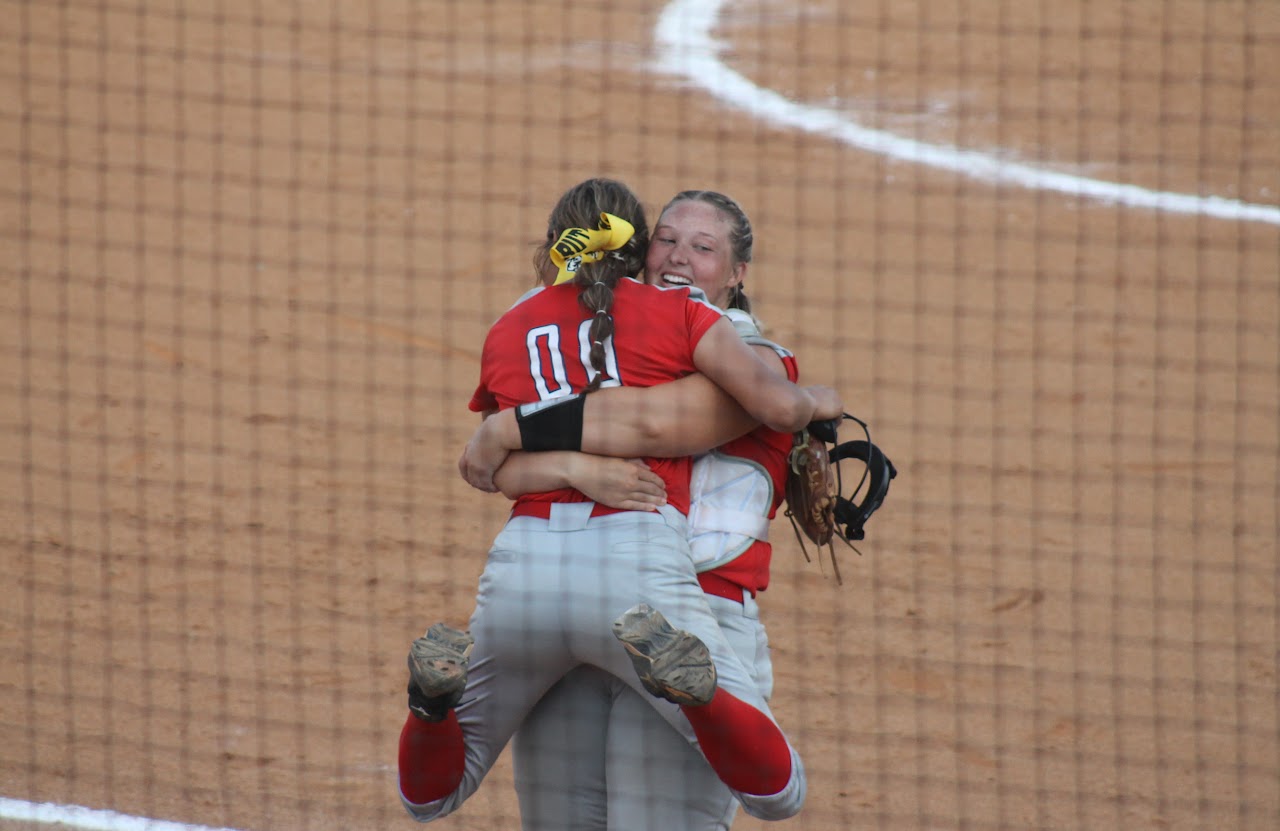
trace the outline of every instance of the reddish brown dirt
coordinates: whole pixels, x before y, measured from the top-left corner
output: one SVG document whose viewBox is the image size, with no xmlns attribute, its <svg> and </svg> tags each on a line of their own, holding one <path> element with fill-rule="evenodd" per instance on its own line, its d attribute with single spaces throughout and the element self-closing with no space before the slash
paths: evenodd
<svg viewBox="0 0 1280 831">
<path fill-rule="evenodd" d="M 453 465 L 476 418 L 466 410 L 485 326 L 530 282 L 529 255 L 554 197 L 574 180 L 601 173 L 625 178 L 656 208 L 677 189 L 705 185 L 734 194 L 754 217 L 759 247 L 749 286 L 774 338 L 796 350 L 807 378 L 835 382 L 903 472 L 859 556 L 843 555 L 843 587 L 777 528 L 775 583 L 763 600 L 775 650 L 776 712 L 808 760 L 809 802 L 793 829 L 1273 829 L 1280 826 L 1276 479 L 1280 452 L 1280 228 L 1120 207 L 943 174 L 758 121 L 646 70 L 656 11 L 511 2 L 95 3 L 7 3 L 18 34 L 2 48 L 0 135 L 4 430 L 0 435 L 0 529 L 10 598 L 0 616 L 0 795 L 218 826 L 277 831 L 409 827 L 394 788 L 406 645 L 432 619 L 466 620 L 487 544 L 503 520 L 503 500 L 467 489 Z M 1280 10 L 1265 2 L 894 3 L 734 4 L 717 31 L 740 72 L 799 101 L 838 100 L 870 126 L 1109 180 L 1276 205 L 1280 172 Z M 476 797 L 441 829 L 517 828 L 516 810 L 505 759 Z"/>
</svg>

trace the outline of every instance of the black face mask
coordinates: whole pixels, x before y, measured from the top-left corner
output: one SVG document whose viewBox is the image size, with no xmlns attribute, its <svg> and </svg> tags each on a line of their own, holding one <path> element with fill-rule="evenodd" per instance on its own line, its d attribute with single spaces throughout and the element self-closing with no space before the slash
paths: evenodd
<svg viewBox="0 0 1280 831">
<path fill-rule="evenodd" d="M 808 431 L 822 441 L 836 445 L 829 451 L 829 458 L 837 473 L 837 494 L 834 510 L 837 532 L 846 542 L 865 540 L 865 524 L 882 503 L 897 472 L 889 458 L 871 441 L 866 423 L 846 412 L 841 418 L 811 424 Z M 839 461 L 846 458 L 860 459 L 866 466 L 866 471 L 851 497 L 844 497 Z M 852 420 L 862 427 L 866 438 L 838 443 L 838 427 L 842 420 Z M 867 490 L 861 501 L 853 501 L 865 483 Z"/>
</svg>

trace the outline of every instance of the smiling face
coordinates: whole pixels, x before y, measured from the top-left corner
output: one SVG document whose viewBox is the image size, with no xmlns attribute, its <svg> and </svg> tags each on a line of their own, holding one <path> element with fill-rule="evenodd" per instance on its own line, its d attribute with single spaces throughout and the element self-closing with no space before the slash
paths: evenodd
<svg viewBox="0 0 1280 831">
<path fill-rule="evenodd" d="M 730 238 L 732 226 L 728 218 L 716 207 L 701 201 L 686 199 L 673 204 L 662 214 L 652 235 L 645 263 L 645 281 L 660 286 L 695 286 L 703 290 L 711 303 L 721 308 L 727 307 L 733 287 L 741 283 L 745 276 L 748 264 L 736 261 Z"/>
</svg>

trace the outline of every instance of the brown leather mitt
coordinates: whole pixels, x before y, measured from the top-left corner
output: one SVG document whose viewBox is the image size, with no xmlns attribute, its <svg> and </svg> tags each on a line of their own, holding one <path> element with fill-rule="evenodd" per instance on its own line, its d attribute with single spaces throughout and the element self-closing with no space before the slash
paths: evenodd
<svg viewBox="0 0 1280 831">
<path fill-rule="evenodd" d="M 789 457 L 789 470 L 786 486 L 787 515 L 800 533 L 820 547 L 829 543 L 835 531 L 835 519 L 836 477 L 830 461 L 826 443 L 805 429 L 797 433 Z"/>
</svg>

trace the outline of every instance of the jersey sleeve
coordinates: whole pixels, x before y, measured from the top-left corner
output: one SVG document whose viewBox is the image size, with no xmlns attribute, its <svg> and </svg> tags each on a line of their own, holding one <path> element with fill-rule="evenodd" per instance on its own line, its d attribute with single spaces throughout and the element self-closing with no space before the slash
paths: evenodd
<svg viewBox="0 0 1280 831">
<path fill-rule="evenodd" d="M 712 326 L 724 316 L 724 312 L 706 301 L 691 296 L 687 299 L 685 312 L 691 352 L 696 349 L 701 339 Z"/>
<path fill-rule="evenodd" d="M 494 330 L 499 327 L 497 323 L 486 335 L 482 350 L 480 378 L 468 405 L 469 410 L 476 412 L 483 412 L 499 409 L 499 403 L 492 389 L 492 377 L 489 371 L 490 363 L 487 359 L 494 336 Z"/>
<path fill-rule="evenodd" d="M 477 412 L 483 412 L 499 409 L 497 400 L 482 382 L 474 392 L 469 402 L 468 407 L 470 411 Z"/>
</svg>

